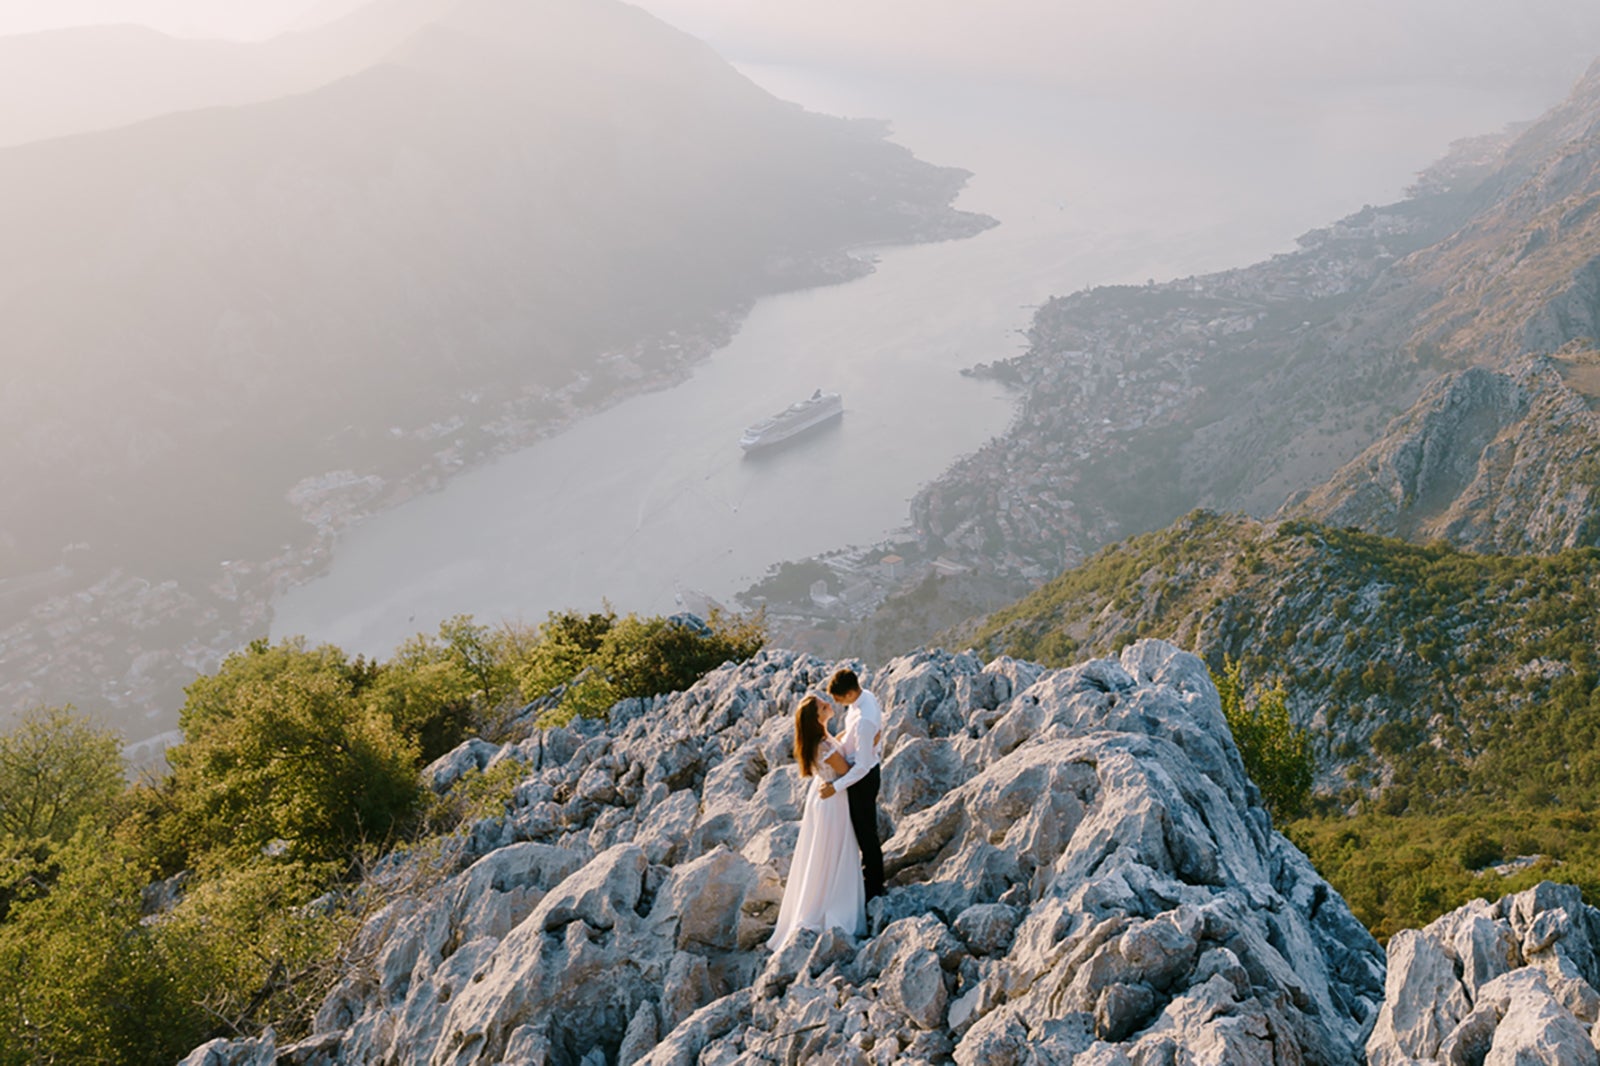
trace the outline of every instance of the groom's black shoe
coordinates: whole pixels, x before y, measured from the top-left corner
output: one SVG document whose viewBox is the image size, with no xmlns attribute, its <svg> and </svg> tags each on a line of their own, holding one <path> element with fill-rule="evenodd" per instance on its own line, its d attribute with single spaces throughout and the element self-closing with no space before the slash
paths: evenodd
<svg viewBox="0 0 1600 1066">
<path fill-rule="evenodd" d="M 881 778 L 879 767 L 874 767 L 846 791 L 851 821 L 861 855 L 866 900 L 870 902 L 884 894 L 884 877 L 882 853 L 877 828 L 877 799 Z"/>
</svg>

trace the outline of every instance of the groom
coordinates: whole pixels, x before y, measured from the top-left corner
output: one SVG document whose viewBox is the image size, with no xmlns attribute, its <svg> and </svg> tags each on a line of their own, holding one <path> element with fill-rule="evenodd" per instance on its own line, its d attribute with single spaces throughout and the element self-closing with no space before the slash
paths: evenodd
<svg viewBox="0 0 1600 1066">
<path fill-rule="evenodd" d="M 847 668 L 834 673 L 828 684 L 828 692 L 834 701 L 848 708 L 845 730 L 841 742 L 847 757 L 854 760 L 851 769 L 830 786 L 823 784 L 821 794 L 825 799 L 836 789 L 846 790 L 850 817 L 861 855 L 866 901 L 884 895 L 883 861 L 877 826 L 877 800 L 880 784 L 879 766 L 883 719 L 881 706 L 873 693 L 862 689 L 856 674 Z"/>
</svg>

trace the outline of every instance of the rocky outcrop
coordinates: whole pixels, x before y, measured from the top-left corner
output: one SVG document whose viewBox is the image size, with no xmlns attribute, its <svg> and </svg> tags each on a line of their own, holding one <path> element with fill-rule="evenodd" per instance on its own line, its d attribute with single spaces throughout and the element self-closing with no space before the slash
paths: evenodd
<svg viewBox="0 0 1600 1066">
<path fill-rule="evenodd" d="M 1592 352 L 1562 358 L 1532 357 L 1502 372 L 1472 368 L 1441 377 L 1380 439 L 1309 496 L 1284 509 L 1287 514 L 1313 516 L 1334 526 L 1354 525 L 1373 532 L 1419 540 L 1441 538 L 1482 552 L 1550 552 L 1592 543 L 1598 531 L 1595 490 L 1600 476 L 1589 458 L 1600 445 L 1600 422 L 1585 395 L 1565 380 L 1568 375 L 1586 383 L 1592 379 Z"/>
<path fill-rule="evenodd" d="M 790 755 L 791 707 L 826 679 L 828 663 L 779 651 L 721 669 L 683 695 L 619 705 L 608 728 L 550 729 L 499 753 L 527 767 L 504 816 L 474 825 L 439 859 L 436 879 L 422 856 L 394 857 L 371 887 L 418 882 L 365 923 L 354 968 L 322 1005 L 313 1039 L 279 1051 L 280 1061 L 303 1063 L 546 1063 L 567 1066 L 763 1062 L 1024 1064 L 1354 1064 L 1380 1005 L 1382 951 L 1302 855 L 1272 827 L 1230 736 L 1203 662 L 1166 644 L 1143 640 L 1113 658 L 1053 672 L 1014 660 L 928 652 L 897 659 L 868 680 L 887 708 L 882 823 L 891 886 L 869 938 L 804 931 L 775 954 L 766 949 L 801 812 L 803 788 Z M 216 1066 L 253 1061 L 259 1046 L 202 1048 Z M 440 764 L 477 763 L 481 748 Z"/>
<path fill-rule="evenodd" d="M 1547 882 L 1495 902 L 1476 900 L 1421 929 L 1399 932 L 1389 943 L 1386 1000 L 1367 1047 L 1370 1066 L 1597 1066 L 1600 1037 L 1600 911 L 1583 903 L 1577 887 Z"/>
</svg>

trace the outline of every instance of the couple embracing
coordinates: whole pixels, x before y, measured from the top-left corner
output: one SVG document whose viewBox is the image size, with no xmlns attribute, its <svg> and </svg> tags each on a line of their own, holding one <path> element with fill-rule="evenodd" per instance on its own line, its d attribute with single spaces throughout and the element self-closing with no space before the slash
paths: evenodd
<svg viewBox="0 0 1600 1066">
<path fill-rule="evenodd" d="M 883 719 L 881 706 L 873 693 L 863 690 L 854 671 L 842 668 L 828 682 L 828 698 L 808 694 L 796 708 L 794 750 L 801 777 L 813 779 L 806 793 L 801 825 L 777 922 L 768 946 L 776 951 L 800 928 L 821 931 L 834 926 L 856 936 L 866 932 L 865 902 L 883 894 L 883 861 L 877 826 L 877 802 Z M 846 709 L 842 734 L 835 736 L 828 728 L 841 704 Z"/>
</svg>

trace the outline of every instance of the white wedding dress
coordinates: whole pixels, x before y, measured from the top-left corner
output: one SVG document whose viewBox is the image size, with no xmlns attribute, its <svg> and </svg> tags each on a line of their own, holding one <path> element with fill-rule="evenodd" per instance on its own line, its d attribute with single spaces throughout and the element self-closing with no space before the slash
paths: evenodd
<svg viewBox="0 0 1600 1066">
<path fill-rule="evenodd" d="M 865 932 L 865 896 L 860 854 L 851 823 L 846 792 L 837 791 L 827 799 L 820 797 L 820 783 L 838 778 L 825 761 L 831 752 L 844 752 L 831 737 L 823 740 L 818 753 L 818 767 L 807 792 L 801 824 L 777 921 L 768 945 L 775 952 L 799 929 L 824 930 L 833 926 L 857 937 Z"/>
</svg>

